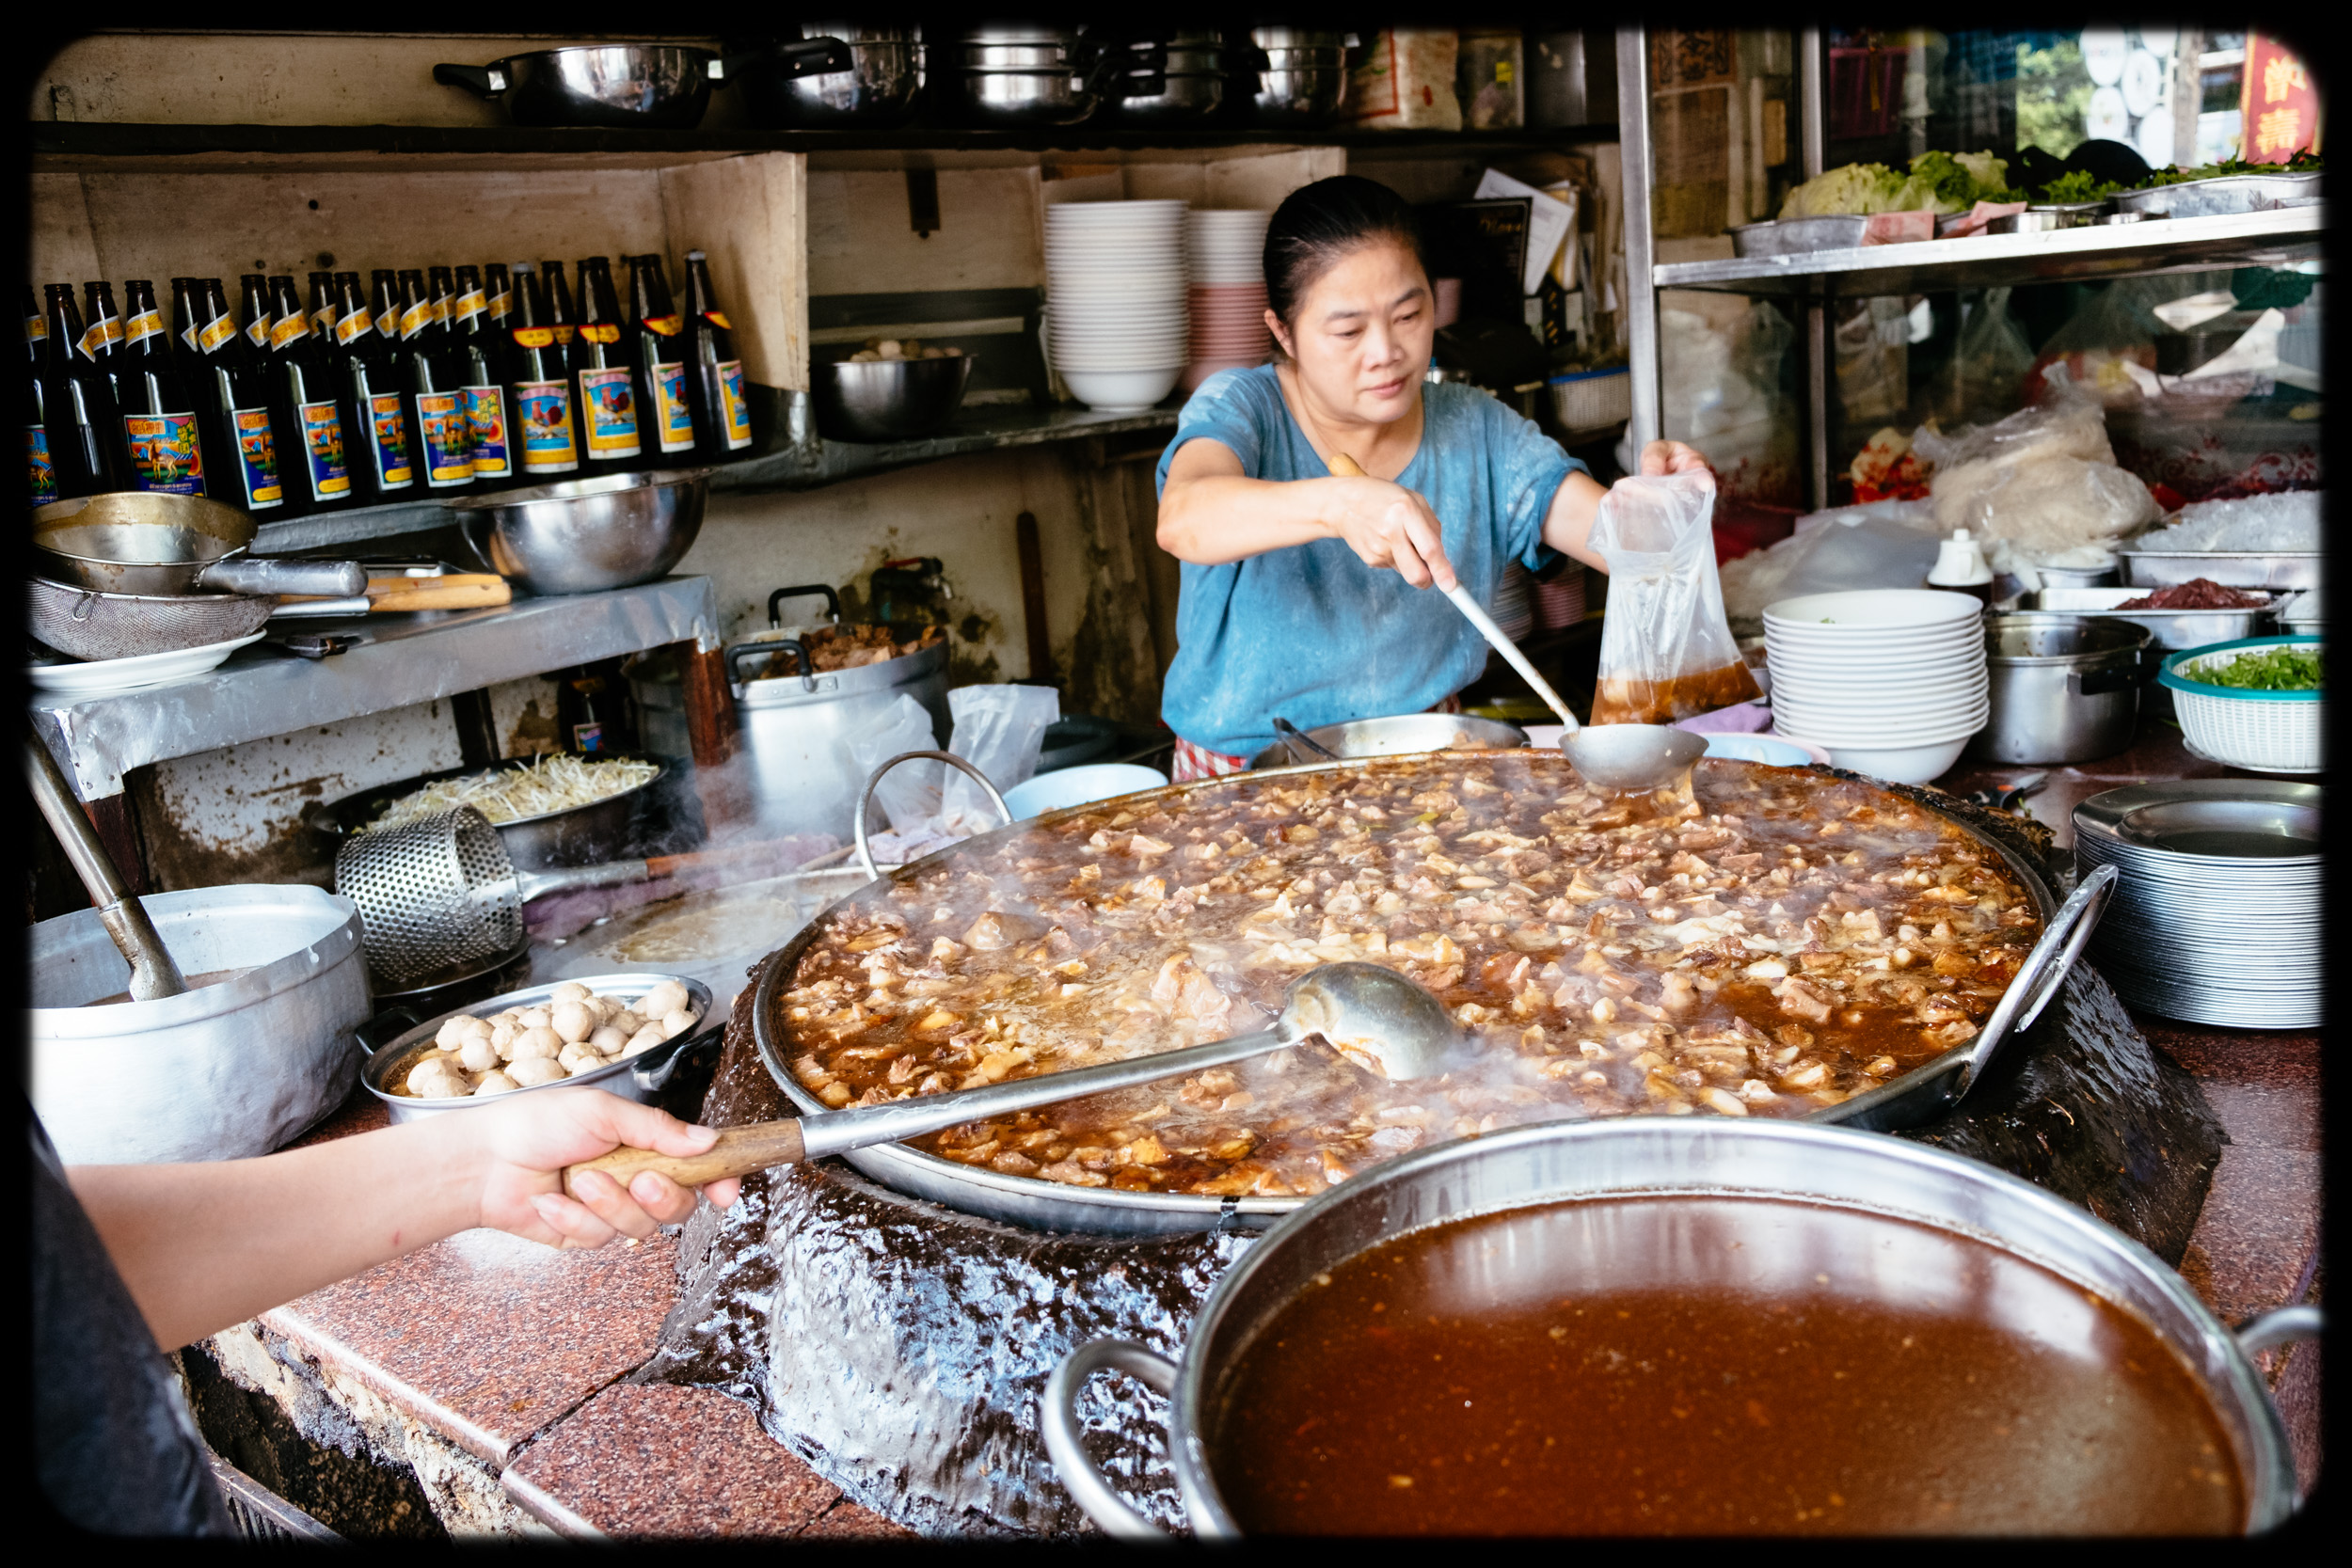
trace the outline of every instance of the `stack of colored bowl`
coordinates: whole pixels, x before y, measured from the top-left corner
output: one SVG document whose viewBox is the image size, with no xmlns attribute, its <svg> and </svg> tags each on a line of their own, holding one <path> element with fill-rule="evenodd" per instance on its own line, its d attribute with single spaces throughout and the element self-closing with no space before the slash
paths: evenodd
<svg viewBox="0 0 2352 1568">
<path fill-rule="evenodd" d="M 1191 334 L 1182 385 L 1190 390 L 1219 371 L 1263 365 L 1271 352 L 1271 337 L 1263 317 L 1268 304 L 1263 271 L 1263 250 L 1271 211 L 1200 210 L 1188 214 L 1185 236 Z"/>
<path fill-rule="evenodd" d="M 1989 717 L 1989 680 L 1981 603 L 1969 595 L 1928 590 L 1861 590 L 1806 595 L 1776 602 L 1763 611 L 1776 730 L 1827 749 L 1836 766 L 1892 782 L 1924 784 L 1948 770 Z"/>
<path fill-rule="evenodd" d="M 1185 365 L 1189 332 L 1183 239 L 1185 204 L 1182 199 L 1062 203 L 1046 208 L 1047 331 L 1052 367 L 1077 400 L 1101 412 L 1141 412 L 1168 395 Z"/>
</svg>

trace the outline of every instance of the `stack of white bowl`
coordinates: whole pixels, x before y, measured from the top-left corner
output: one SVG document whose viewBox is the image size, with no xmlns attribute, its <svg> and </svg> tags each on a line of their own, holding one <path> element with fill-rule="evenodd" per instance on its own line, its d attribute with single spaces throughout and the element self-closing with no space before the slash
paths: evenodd
<svg viewBox="0 0 2352 1568">
<path fill-rule="evenodd" d="M 1053 368 L 1075 398 L 1100 412 L 1136 412 L 1148 409 L 1168 394 L 1185 365 L 1189 338 L 1184 240 L 1184 200 L 1060 203 L 1046 208 L 1047 334 Z"/>
<path fill-rule="evenodd" d="M 1968 595 L 1930 590 L 1863 590 L 1805 595 L 1775 602 L 1763 614 L 1776 731 L 1827 749 L 1836 766 L 1891 782 L 1924 784 L 1947 772 L 1989 717 L 1989 680 L 1981 603 Z"/>
<path fill-rule="evenodd" d="M 1198 210 L 1190 213 L 1185 225 L 1191 328 L 1188 361 L 1181 383 L 1188 391 L 1219 371 L 1261 365 L 1270 356 L 1271 338 L 1263 317 L 1268 303 L 1263 270 L 1263 239 L 1272 214 L 1270 210 Z"/>
</svg>

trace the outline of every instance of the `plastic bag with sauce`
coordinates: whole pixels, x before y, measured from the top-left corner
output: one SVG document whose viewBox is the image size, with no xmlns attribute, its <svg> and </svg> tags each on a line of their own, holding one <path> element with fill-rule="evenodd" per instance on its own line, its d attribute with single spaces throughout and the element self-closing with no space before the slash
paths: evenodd
<svg viewBox="0 0 2352 1568">
<path fill-rule="evenodd" d="M 1600 502 L 1589 544 L 1608 562 L 1609 583 L 1592 722 L 1667 723 L 1761 697 L 1728 629 L 1713 549 L 1712 522 L 1716 487 L 1712 474 L 1701 473 L 1620 479 Z"/>
</svg>

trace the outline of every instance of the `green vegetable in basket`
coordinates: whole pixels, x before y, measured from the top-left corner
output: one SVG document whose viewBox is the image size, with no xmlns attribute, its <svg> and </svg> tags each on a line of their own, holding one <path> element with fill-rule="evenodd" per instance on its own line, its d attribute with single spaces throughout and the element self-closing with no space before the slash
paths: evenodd
<svg viewBox="0 0 2352 1568">
<path fill-rule="evenodd" d="M 2042 198 L 2045 203 L 2057 205 L 2085 203 L 2099 200 L 2124 187 L 2121 182 L 2098 181 L 2087 170 L 2077 169 L 2062 175 L 2042 187 Z"/>
<path fill-rule="evenodd" d="M 2292 154 L 2284 164 L 2254 163 L 2230 159 L 2186 168 L 2174 166 L 2153 171 L 2141 188 L 2154 188 L 2193 181 L 2237 175 L 2319 172 L 2322 168 L 2322 157 L 2314 151 L 2304 150 Z"/>
<path fill-rule="evenodd" d="M 2322 689 L 2321 648 L 2315 645 L 2277 645 L 2266 649 L 2242 653 L 2225 662 L 2202 660 L 2185 672 L 2191 679 L 2213 686 L 2257 690 L 2318 690 Z"/>
</svg>

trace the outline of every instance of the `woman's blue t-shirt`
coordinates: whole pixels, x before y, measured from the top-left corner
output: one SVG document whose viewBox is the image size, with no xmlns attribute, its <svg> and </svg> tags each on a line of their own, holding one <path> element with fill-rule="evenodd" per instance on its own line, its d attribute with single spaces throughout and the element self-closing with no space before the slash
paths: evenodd
<svg viewBox="0 0 2352 1568">
<path fill-rule="evenodd" d="M 1411 587 L 1393 570 L 1370 568 L 1340 539 L 1324 539 L 1219 565 L 1183 563 L 1177 653 L 1164 685 L 1163 716 L 1178 736 L 1214 752 L 1248 756 L 1272 744 L 1274 715 L 1305 729 L 1353 719 L 1424 711 L 1480 675 L 1487 650 L 1484 640 L 1440 592 Z M 1541 527 L 1560 483 L 1583 465 L 1492 396 L 1455 382 L 1423 387 L 1424 428 L 1420 447 L 1396 482 L 1423 495 L 1443 525 L 1443 546 L 1459 579 L 1482 604 L 1490 604 L 1505 566 L 1514 559 L 1539 569 L 1553 554 L 1541 541 Z M 1283 403 L 1274 367 L 1266 366 L 1213 375 L 1188 401 L 1156 473 L 1162 492 L 1174 453 L 1195 437 L 1213 439 L 1234 452 L 1248 477 L 1278 482 L 1326 476 L 1329 472 Z"/>
</svg>

